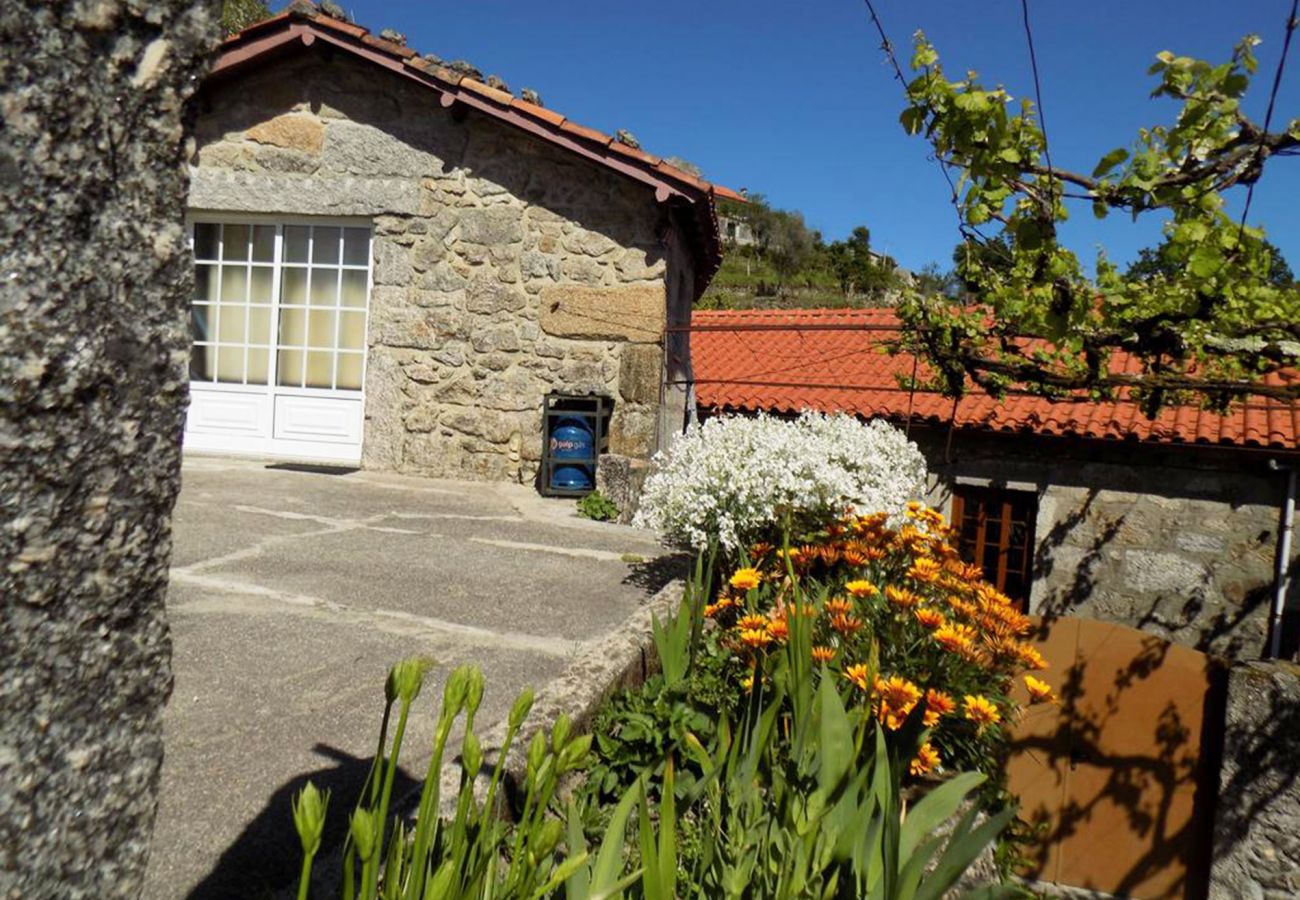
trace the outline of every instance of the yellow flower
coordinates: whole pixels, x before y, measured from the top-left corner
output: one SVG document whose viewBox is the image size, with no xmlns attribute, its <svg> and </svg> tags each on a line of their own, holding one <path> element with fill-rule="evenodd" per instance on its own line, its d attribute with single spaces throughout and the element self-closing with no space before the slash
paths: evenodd
<svg viewBox="0 0 1300 900">
<path fill-rule="evenodd" d="M 741 687 L 748 693 L 752 692 L 754 684 L 754 677 L 752 673 L 741 681 Z"/>
<path fill-rule="evenodd" d="M 963 653 L 969 650 L 975 636 L 974 629 L 966 625 L 946 625 L 937 629 L 933 634 L 935 641 L 950 652 Z"/>
<path fill-rule="evenodd" d="M 896 675 L 886 679 L 877 678 L 873 687 L 873 696 L 879 704 L 877 713 L 879 720 L 892 730 L 900 728 L 920 700 L 921 691 L 914 683 Z"/>
<path fill-rule="evenodd" d="M 1045 682 L 1031 675 L 1024 676 L 1024 682 L 1031 699 L 1031 703 L 1040 703 L 1044 702 L 1055 703 L 1056 699 L 1050 686 Z"/>
<path fill-rule="evenodd" d="M 765 630 L 768 623 L 767 617 L 757 614 L 752 613 L 744 615 L 737 621 L 736 628 L 740 630 Z"/>
<path fill-rule="evenodd" d="M 1017 654 L 1019 658 L 1028 668 L 1036 670 L 1043 670 L 1048 668 L 1048 664 L 1036 647 L 1027 643 L 1023 643 L 1019 645 Z"/>
<path fill-rule="evenodd" d="M 834 648 L 826 646 L 812 646 L 811 653 L 812 657 L 815 662 L 828 663 L 833 660 L 836 652 Z"/>
<path fill-rule="evenodd" d="M 942 565 L 935 560 L 927 558 L 917 558 L 909 568 L 906 574 L 913 579 L 926 583 L 933 583 L 937 581 L 942 573 Z"/>
<path fill-rule="evenodd" d="M 745 629 L 740 632 L 740 639 L 743 644 L 752 649 L 764 647 L 771 642 L 772 637 L 765 627 L 761 629 Z"/>
<path fill-rule="evenodd" d="M 991 701 L 981 695 L 965 695 L 964 700 L 964 715 L 966 719 L 974 723 L 981 731 L 989 725 L 998 723 L 1001 719 L 998 709 Z"/>
<path fill-rule="evenodd" d="M 923 717 L 923 725 L 930 727 L 934 726 L 942 716 L 950 714 L 956 710 L 956 704 L 952 697 L 945 693 L 929 688 L 926 693 L 926 711 Z"/>
<path fill-rule="evenodd" d="M 885 593 L 889 601 L 900 608 L 907 609 L 917 606 L 920 602 L 921 598 L 910 590 L 889 585 L 885 589 Z"/>
<path fill-rule="evenodd" d="M 927 741 L 920 746 L 916 756 L 909 764 L 909 771 L 912 776 L 919 776 L 927 774 L 940 764 L 941 759 L 937 750 Z"/>
<path fill-rule="evenodd" d="M 756 568 L 741 568 L 734 573 L 729 580 L 729 584 L 735 589 L 748 591 L 758 587 L 761 582 L 761 574 Z"/>
<path fill-rule="evenodd" d="M 868 667 L 864 664 L 853 664 L 843 671 L 843 675 L 860 689 L 864 691 L 868 690 L 869 683 L 868 676 Z"/>
<path fill-rule="evenodd" d="M 845 583 L 845 589 L 852 595 L 859 598 L 875 596 L 880 593 L 878 588 L 873 584 L 866 580 L 855 580 Z"/>
<path fill-rule="evenodd" d="M 916 610 L 914 614 L 918 622 L 923 626 L 930 629 L 934 629 L 945 625 L 946 621 L 942 613 L 937 610 L 930 608 L 921 608 Z"/>
<path fill-rule="evenodd" d="M 968 620 L 972 620 L 978 617 L 980 611 L 977 605 L 954 595 L 948 597 L 948 604 L 951 610 L 959 616 Z"/>
</svg>

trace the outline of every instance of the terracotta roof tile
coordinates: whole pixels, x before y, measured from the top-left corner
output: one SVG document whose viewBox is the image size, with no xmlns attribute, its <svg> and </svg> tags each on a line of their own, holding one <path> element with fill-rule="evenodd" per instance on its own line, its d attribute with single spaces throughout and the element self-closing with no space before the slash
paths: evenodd
<svg viewBox="0 0 1300 900">
<path fill-rule="evenodd" d="M 657 166 L 661 162 L 661 158 L 648 153 L 638 148 L 634 148 L 628 145 L 615 140 L 608 146 L 611 150 L 632 158 L 651 166 Z"/>
<path fill-rule="evenodd" d="M 578 136 L 594 142 L 602 146 L 606 146 L 613 141 L 612 137 L 597 130 L 583 126 L 571 120 L 566 119 L 564 123 L 560 126 L 561 130 Z"/>
<path fill-rule="evenodd" d="M 368 29 L 362 26 L 336 19 L 322 13 L 311 19 L 314 23 L 341 33 L 357 38 L 361 38 L 368 34 Z"/>
<path fill-rule="evenodd" d="M 460 82 L 460 86 L 503 105 L 510 106 L 515 98 L 511 94 L 489 86 L 470 77 L 465 77 Z"/>
<path fill-rule="evenodd" d="M 371 34 L 365 33 L 360 36 L 361 41 L 367 45 L 404 59 L 408 59 L 416 55 L 416 51 L 406 45 L 386 40 Z M 318 17 L 317 22 L 321 18 L 329 19 L 327 17 Z"/>
<path fill-rule="evenodd" d="M 1300 404 L 1254 398 L 1221 415 L 1196 407 L 1166 407 L 1154 421 L 1147 419 L 1135 402 L 1123 398 L 1103 403 L 1084 399 L 1054 402 L 1028 394 L 1008 394 L 1001 402 L 986 394 L 972 391 L 953 408 L 953 400 L 930 392 L 908 393 L 899 382 L 911 376 L 915 361 L 909 354 L 887 355 L 885 347 L 901 328 L 898 319 L 887 309 L 781 310 L 695 311 L 692 321 L 691 353 L 697 403 L 708 408 L 791 413 L 809 409 L 945 424 L 951 419 L 961 428 L 1099 439 L 1262 447 L 1295 451 L 1300 440 Z M 1123 355 L 1114 360 L 1118 369 L 1137 371 L 1137 360 Z M 1295 376 L 1280 375 L 1278 381 L 1288 381 Z"/>
<path fill-rule="evenodd" d="M 513 108 L 525 114 L 541 120 L 558 127 L 564 122 L 566 117 L 549 109 L 516 98 L 511 104 Z"/>
</svg>

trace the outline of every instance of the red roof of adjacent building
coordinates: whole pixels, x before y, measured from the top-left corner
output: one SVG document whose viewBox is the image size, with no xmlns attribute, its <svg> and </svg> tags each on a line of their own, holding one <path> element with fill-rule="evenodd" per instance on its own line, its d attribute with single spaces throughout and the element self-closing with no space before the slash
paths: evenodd
<svg viewBox="0 0 1300 900">
<path fill-rule="evenodd" d="M 884 345 L 900 332 L 900 320 L 888 309 L 777 310 L 695 311 L 691 325 L 691 354 L 697 404 L 719 410 L 793 413 L 808 409 L 940 424 L 954 423 L 961 428 L 1113 440 L 1124 439 L 1187 444 L 1247 446 L 1295 451 L 1300 433 L 1300 404 L 1257 398 L 1234 405 L 1226 416 L 1189 406 L 1165 408 L 1154 421 L 1147 418 L 1133 401 L 1050 400 L 1022 393 L 1010 393 L 1001 401 L 975 389 L 953 407 L 953 400 L 932 392 L 906 390 L 899 382 L 912 376 L 917 362 L 910 354 L 887 355 Z M 1123 370 L 1138 371 L 1136 361 L 1123 355 L 1112 363 Z"/>
<path fill-rule="evenodd" d="M 746 201 L 738 192 L 709 182 L 654 155 L 594 129 L 587 128 L 550 109 L 529 102 L 423 57 L 406 45 L 374 35 L 366 28 L 328 15 L 308 0 L 296 0 L 284 11 L 228 36 L 222 43 L 208 78 L 218 79 L 251 65 L 259 64 L 295 46 L 310 47 L 317 41 L 388 69 L 438 92 L 444 108 L 458 103 L 512 125 L 654 188 L 659 202 L 681 201 L 692 207 L 697 226 L 696 242 L 700 263 L 696 272 L 697 295 L 702 292 L 722 261 L 714 198 Z"/>
</svg>

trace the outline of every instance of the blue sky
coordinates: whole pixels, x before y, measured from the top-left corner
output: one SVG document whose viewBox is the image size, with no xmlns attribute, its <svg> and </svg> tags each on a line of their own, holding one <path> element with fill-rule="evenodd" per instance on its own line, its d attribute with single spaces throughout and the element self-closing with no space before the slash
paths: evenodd
<svg viewBox="0 0 1300 900">
<path fill-rule="evenodd" d="M 405 33 L 412 47 L 450 59 L 465 58 L 515 89 L 534 87 L 551 108 L 608 133 L 627 127 L 650 152 L 687 158 L 718 183 L 762 192 L 777 206 L 798 210 L 829 239 L 843 236 L 858 223 L 870 227 L 874 246 L 913 269 L 935 260 L 947 267 L 957 234 L 946 185 L 923 140 L 905 136 L 898 123 L 901 89 L 889 75 L 862 0 L 545 0 L 446 3 L 348 0 L 342 4 L 374 32 L 389 26 Z M 1144 71 L 1160 49 L 1222 61 L 1244 33 L 1260 34 L 1260 72 L 1247 106 L 1260 119 L 1280 47 L 1288 0 L 1073 0 L 1030 0 L 1048 130 L 1055 164 L 1088 172 L 1104 152 L 1132 141 L 1139 127 L 1173 120 L 1175 104 L 1148 97 L 1153 81 Z M 974 68 L 986 83 L 1002 83 L 1016 96 L 1033 96 L 1029 65 L 1017 0 L 877 0 L 877 6 L 905 65 L 912 32 L 921 27 L 936 45 L 950 73 Z M 1300 158 L 1277 159 L 1256 189 L 1251 214 L 1300 272 Z M 1089 261 L 1098 243 L 1120 262 L 1159 240 L 1159 223 L 1112 217 L 1099 223 L 1081 206 L 1063 232 L 1067 241 Z M 1289 60 L 1273 128 L 1300 115 L 1300 38 Z"/>
</svg>

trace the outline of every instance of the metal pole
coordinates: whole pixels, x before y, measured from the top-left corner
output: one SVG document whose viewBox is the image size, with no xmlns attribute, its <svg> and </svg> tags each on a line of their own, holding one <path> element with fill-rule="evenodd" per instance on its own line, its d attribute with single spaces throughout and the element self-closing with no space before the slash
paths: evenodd
<svg viewBox="0 0 1300 900">
<path fill-rule="evenodd" d="M 1270 618 L 1271 635 L 1269 657 L 1275 659 L 1280 658 L 1285 609 L 1290 587 L 1291 551 L 1294 527 L 1297 487 L 1297 468 L 1293 466 L 1284 467 L 1275 460 L 1270 460 L 1270 468 L 1287 472 L 1286 487 L 1281 509 L 1276 561 L 1274 593 Z"/>
</svg>

